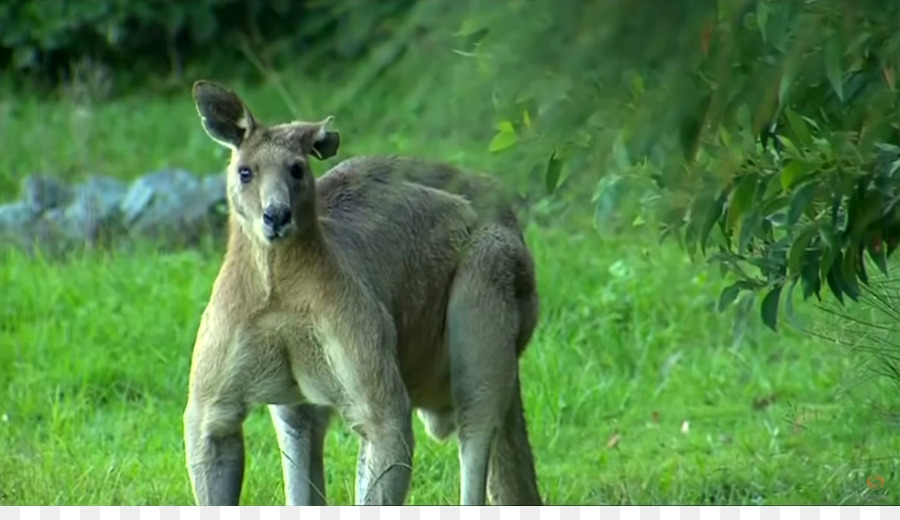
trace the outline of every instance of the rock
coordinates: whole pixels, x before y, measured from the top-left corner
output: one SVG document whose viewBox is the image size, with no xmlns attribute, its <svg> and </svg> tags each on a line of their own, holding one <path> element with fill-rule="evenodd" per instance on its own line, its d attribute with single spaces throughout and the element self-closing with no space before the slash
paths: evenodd
<svg viewBox="0 0 900 520">
<path fill-rule="evenodd" d="M 130 235 L 165 241 L 169 245 L 180 245 L 193 244 L 211 230 L 210 225 L 214 224 L 216 217 L 213 210 L 217 203 L 224 200 L 224 179 L 220 182 L 210 178 L 200 179 L 185 170 L 173 169 L 156 172 L 140 178 L 133 182 L 120 206 L 121 213 Z"/>
<path fill-rule="evenodd" d="M 28 205 L 34 214 L 41 214 L 48 210 L 61 207 L 69 203 L 72 198 L 73 190 L 66 184 L 57 178 L 39 174 L 27 176 L 22 182 L 20 191 L 21 201 Z"/>
<path fill-rule="evenodd" d="M 111 239 L 121 228 L 119 223 L 118 206 L 126 190 L 126 185 L 116 179 L 96 176 L 90 177 L 73 187 L 51 193 L 61 187 L 56 182 L 38 178 L 23 183 L 23 200 L 0 208 L 0 241 L 21 247 L 30 252 L 40 249 L 51 254 L 64 253 L 81 246 L 93 247 Z M 67 198 L 68 205 L 60 206 Z M 48 190 L 43 190 L 47 186 L 53 186 Z"/>
<path fill-rule="evenodd" d="M 218 230 L 224 229 L 227 225 L 227 189 L 225 176 L 222 174 L 208 175 L 202 179 L 204 197 L 208 214 L 211 220 L 210 223 Z"/>
<path fill-rule="evenodd" d="M 149 174 L 129 184 L 110 177 L 93 176 L 73 186 L 44 175 L 32 175 L 22 181 L 20 201 L 0 206 L 0 247 L 11 245 L 33 252 L 38 249 L 49 254 L 68 253 L 76 249 L 106 245 L 123 237 L 158 239 L 165 248 L 195 245 L 202 240 L 223 238 L 221 231 L 225 226 L 227 218 L 225 175 L 219 174 L 198 177 L 182 169 L 168 169 Z"/>
<path fill-rule="evenodd" d="M 3 205 L 0 205 L 0 246 L 4 247 L 11 246 L 19 246 L 30 247 L 33 232 L 38 218 L 30 205 L 23 201 L 19 201 Z"/>
<path fill-rule="evenodd" d="M 60 212 L 56 212 L 48 215 L 48 219 L 57 222 L 66 235 L 75 240 L 93 243 L 98 240 L 108 238 L 121 230 L 121 216 L 119 212 L 119 207 L 127 191 L 127 185 L 123 182 L 113 178 L 96 176 L 89 178 L 75 186 L 73 199 L 72 203 Z"/>
<path fill-rule="evenodd" d="M 201 182 L 205 196 L 211 205 L 214 205 L 227 202 L 226 181 L 224 174 L 212 174 L 204 177 Z"/>
</svg>

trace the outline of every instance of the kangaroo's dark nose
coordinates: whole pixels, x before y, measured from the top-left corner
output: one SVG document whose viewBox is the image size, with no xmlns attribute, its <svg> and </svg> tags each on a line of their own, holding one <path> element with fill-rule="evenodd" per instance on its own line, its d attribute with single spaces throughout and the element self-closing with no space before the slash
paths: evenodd
<svg viewBox="0 0 900 520">
<path fill-rule="evenodd" d="M 290 222 L 292 217 L 291 209 L 285 205 L 271 205 L 266 208 L 263 213 L 263 221 L 266 225 L 271 227 L 274 231 L 278 231 Z"/>
</svg>

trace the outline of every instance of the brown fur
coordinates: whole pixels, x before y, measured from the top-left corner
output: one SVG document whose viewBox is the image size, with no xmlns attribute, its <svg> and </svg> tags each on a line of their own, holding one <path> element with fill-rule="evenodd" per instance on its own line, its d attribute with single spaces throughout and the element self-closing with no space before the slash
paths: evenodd
<svg viewBox="0 0 900 520">
<path fill-rule="evenodd" d="M 251 404 L 269 404 L 282 452 L 287 503 L 322 504 L 325 500 L 322 445 L 331 410 L 336 410 L 361 437 L 356 502 L 362 504 L 400 504 L 407 496 L 414 445 L 410 414 L 415 407 L 432 437 L 442 439 L 459 430 L 462 504 L 484 503 L 486 492 L 496 504 L 540 504 L 520 393 L 518 363 L 537 323 L 538 305 L 532 260 L 511 207 L 491 180 L 444 165 L 404 157 L 362 157 L 343 161 L 317 181 L 309 170 L 309 157 L 327 158 L 336 152 L 341 137 L 326 128 L 330 121 L 262 126 L 233 92 L 212 83 L 199 80 L 192 90 L 204 128 L 211 137 L 234 151 L 227 172 L 230 215 L 228 249 L 201 320 L 193 355 L 185 420 L 186 455 L 197 504 L 237 504 L 241 492 L 244 459 L 241 426 Z M 243 183 L 239 172 L 248 168 L 250 181 Z"/>
</svg>

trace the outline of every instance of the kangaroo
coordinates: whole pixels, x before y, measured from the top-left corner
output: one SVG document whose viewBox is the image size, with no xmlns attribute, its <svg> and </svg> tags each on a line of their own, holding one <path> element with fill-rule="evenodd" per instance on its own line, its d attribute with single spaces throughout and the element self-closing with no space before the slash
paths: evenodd
<svg viewBox="0 0 900 520">
<path fill-rule="evenodd" d="M 184 425 L 186 463 L 195 502 L 200 505 L 238 505 L 242 488 L 245 456 L 242 426 L 251 405 L 268 405 L 281 453 L 285 497 L 287 505 L 325 505 L 323 443 L 332 413 L 338 413 L 360 438 L 354 497 L 357 504 L 404 504 L 410 484 L 414 446 L 412 413 L 415 409 L 429 436 L 441 442 L 456 432 L 460 465 L 460 502 L 467 505 L 494 504 L 537 505 L 541 503 L 523 409 L 518 362 L 536 327 L 539 308 L 533 261 L 510 205 L 500 200 L 491 178 L 466 174 L 451 166 L 405 157 L 358 157 L 342 161 L 316 180 L 309 159 L 326 159 L 338 153 L 341 135 L 328 127 L 332 119 L 263 125 L 233 91 L 215 83 L 199 79 L 191 90 L 204 130 L 212 140 L 232 150 L 227 172 L 228 246 L 201 320 L 193 350 Z"/>
</svg>

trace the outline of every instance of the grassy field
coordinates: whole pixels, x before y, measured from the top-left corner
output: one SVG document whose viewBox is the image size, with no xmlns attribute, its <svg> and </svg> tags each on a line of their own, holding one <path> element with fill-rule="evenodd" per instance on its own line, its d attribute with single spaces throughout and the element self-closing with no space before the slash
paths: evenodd
<svg viewBox="0 0 900 520">
<path fill-rule="evenodd" d="M 739 345 L 732 344 L 732 313 L 717 314 L 714 306 L 723 283 L 713 271 L 691 262 L 672 244 L 661 245 L 645 232 L 600 239 L 586 220 L 570 218 L 527 230 L 537 261 L 542 306 L 541 326 L 522 362 L 527 414 L 542 493 L 553 504 L 900 504 L 899 392 L 868 372 L 858 356 L 841 347 L 786 330 L 777 336 L 752 321 Z M 190 504 L 191 496 L 184 464 L 181 425 L 190 353 L 199 318 L 218 268 L 220 251 L 198 250 L 163 255 L 148 248 L 125 255 L 89 255 L 56 264 L 6 252 L 0 267 L 0 504 Z M 39 170 L 74 178 L 93 172 L 129 177 L 169 165 L 206 173 L 221 168 L 225 156 L 202 132 L 186 90 L 184 97 L 160 101 L 141 97 L 77 107 L 69 101 L 41 102 L 25 98 L 0 106 L 0 136 L 8 153 L 0 154 L 0 195 L 13 197 L 20 176 Z M 415 113 L 384 119 L 375 105 L 337 116 L 346 141 L 342 157 L 364 152 L 415 153 L 489 167 L 494 163 L 481 141 L 417 130 Z M 246 424 L 248 458 L 243 504 L 277 504 L 283 501 L 277 445 L 266 411 L 257 408 Z M 410 504 L 455 503 L 458 495 L 458 467 L 455 442 L 438 444 L 426 439 L 419 424 Z M 326 441 L 327 490 L 330 504 L 351 503 L 357 441 L 339 420 Z M 271 121 L 282 106 L 272 88 L 241 91 Z M 882 474 L 887 486 L 875 493 L 865 486 L 868 474 Z M 298 99 L 300 112 L 322 117 L 309 95 Z M 812 324 L 826 317 L 803 311 Z"/>
</svg>

